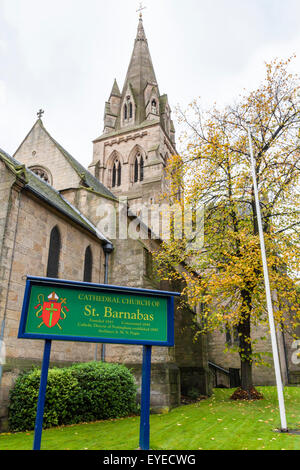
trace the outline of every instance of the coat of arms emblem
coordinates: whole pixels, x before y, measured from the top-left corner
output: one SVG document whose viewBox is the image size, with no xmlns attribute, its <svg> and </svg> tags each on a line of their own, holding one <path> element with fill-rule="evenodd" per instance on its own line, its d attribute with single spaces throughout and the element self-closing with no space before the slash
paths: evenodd
<svg viewBox="0 0 300 470">
<path fill-rule="evenodd" d="M 66 303 L 66 299 L 59 299 L 58 295 L 53 291 L 47 298 L 46 302 L 43 294 L 38 295 L 38 304 L 34 307 L 36 311 L 37 309 L 36 316 L 38 318 L 42 318 L 42 323 L 37 327 L 40 328 L 44 325 L 49 328 L 53 328 L 57 325 L 60 330 L 62 329 L 59 323 L 60 320 L 65 320 L 66 316 L 66 312 L 69 312 L 69 310 L 64 304 Z"/>
</svg>

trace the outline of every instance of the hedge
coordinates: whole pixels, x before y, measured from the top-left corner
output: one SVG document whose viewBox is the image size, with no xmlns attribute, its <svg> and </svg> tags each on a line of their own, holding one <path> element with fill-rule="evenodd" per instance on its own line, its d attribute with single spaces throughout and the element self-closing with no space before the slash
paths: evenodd
<svg viewBox="0 0 300 470">
<path fill-rule="evenodd" d="M 77 364 L 67 368 L 55 368 L 49 369 L 43 427 L 48 428 L 63 425 L 122 417 L 137 413 L 136 396 L 136 387 L 133 375 L 125 366 L 106 363 L 92 362 L 83 364 Z M 18 377 L 14 387 L 10 393 L 9 418 L 9 426 L 11 431 L 16 432 L 33 430 L 35 426 L 35 421 L 40 380 L 40 369 L 34 369 Z"/>
</svg>

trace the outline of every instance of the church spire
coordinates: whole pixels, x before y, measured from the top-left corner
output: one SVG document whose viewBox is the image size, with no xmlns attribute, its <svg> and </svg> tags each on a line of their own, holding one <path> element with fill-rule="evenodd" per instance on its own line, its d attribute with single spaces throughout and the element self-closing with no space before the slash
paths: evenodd
<svg viewBox="0 0 300 470">
<path fill-rule="evenodd" d="M 138 27 L 136 41 L 146 41 L 147 43 L 147 40 L 143 24 L 142 14 L 140 14 L 139 22 Z"/>
<path fill-rule="evenodd" d="M 122 93 L 122 101 L 125 100 L 126 94 L 128 94 L 128 90 L 132 90 L 134 96 L 133 96 L 136 106 L 135 123 L 139 124 L 144 121 L 146 117 L 145 108 L 145 101 L 144 92 L 146 87 L 149 83 L 157 87 L 157 82 L 152 61 L 144 28 L 142 17 L 140 15 L 136 38 L 134 43 L 134 47 L 127 73 Z"/>
<path fill-rule="evenodd" d="M 115 96 L 121 96 L 121 95 L 118 84 L 116 79 L 115 78 L 114 82 L 110 96 L 114 95 Z"/>
<path fill-rule="evenodd" d="M 175 133 L 173 123 L 171 117 L 171 110 L 168 101 L 167 95 L 160 95 L 159 89 L 149 49 L 144 27 L 142 14 L 140 13 L 134 45 L 123 88 L 120 90 L 116 80 L 114 81 L 111 93 L 109 99 L 105 104 L 104 125 L 104 135 L 110 133 L 123 131 L 138 128 L 142 125 L 146 125 L 150 122 L 159 124 L 173 144 L 175 141 Z M 144 9 L 141 4 L 139 12 Z"/>
<path fill-rule="evenodd" d="M 165 192 L 168 184 L 165 177 L 164 168 L 171 154 L 177 154 L 175 146 L 175 131 L 171 117 L 171 111 L 166 94 L 160 95 L 159 89 L 149 49 L 141 12 L 143 8 L 141 4 L 139 11 L 140 15 L 137 21 L 137 30 L 134 40 L 133 49 L 123 87 L 120 91 L 115 80 L 108 102 L 105 105 L 104 133 L 94 141 L 94 158 L 91 166 L 96 177 L 108 187 L 113 189 L 114 194 L 127 196 L 130 206 L 143 203 L 147 206 L 154 201 L 156 196 Z"/>
</svg>

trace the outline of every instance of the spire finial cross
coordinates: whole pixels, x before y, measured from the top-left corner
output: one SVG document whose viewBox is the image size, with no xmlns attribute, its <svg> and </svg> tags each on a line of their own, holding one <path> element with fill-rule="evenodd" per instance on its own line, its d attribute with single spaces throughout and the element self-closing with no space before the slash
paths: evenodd
<svg viewBox="0 0 300 470">
<path fill-rule="evenodd" d="M 40 109 L 37 114 L 38 118 L 41 119 L 44 113 L 44 110 Z"/>
<path fill-rule="evenodd" d="M 142 2 L 140 2 L 139 9 L 138 8 L 137 12 L 140 12 L 140 18 L 142 18 L 142 11 L 146 9 L 148 7 L 144 7 Z"/>
</svg>

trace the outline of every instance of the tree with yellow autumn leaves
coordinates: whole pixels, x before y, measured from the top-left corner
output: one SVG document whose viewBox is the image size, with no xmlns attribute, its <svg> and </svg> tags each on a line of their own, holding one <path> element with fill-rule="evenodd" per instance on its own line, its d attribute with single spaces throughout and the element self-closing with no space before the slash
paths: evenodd
<svg viewBox="0 0 300 470">
<path fill-rule="evenodd" d="M 260 200 L 275 320 L 277 328 L 284 328 L 294 335 L 300 323 L 299 264 L 300 232 L 300 130 L 300 77 L 289 73 L 291 58 L 285 61 L 277 59 L 266 65 L 265 81 L 254 91 L 240 98 L 237 103 L 220 111 L 216 105 L 211 110 L 204 112 L 196 99 L 185 113 L 178 109 L 180 123 L 187 126 L 182 142 L 186 143 L 183 153 L 170 158 L 168 169 L 171 190 L 168 198 L 177 197 L 179 184 L 183 195 L 179 203 L 184 207 L 204 207 L 204 244 L 197 249 L 183 231 L 181 237 L 173 236 L 162 243 L 161 248 L 153 254 L 160 274 L 164 279 L 180 278 L 185 282 L 183 294 L 191 306 L 202 306 L 196 320 L 200 328 L 197 334 L 228 329 L 237 331 L 239 339 L 238 351 L 241 362 L 241 387 L 248 397 L 256 397 L 252 379 L 252 366 L 261 360 L 250 333 L 252 328 L 268 324 L 262 264 L 248 138 L 248 125 L 251 130 Z M 197 238 L 200 229 L 195 225 L 193 237 Z"/>
</svg>

